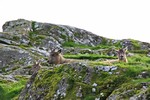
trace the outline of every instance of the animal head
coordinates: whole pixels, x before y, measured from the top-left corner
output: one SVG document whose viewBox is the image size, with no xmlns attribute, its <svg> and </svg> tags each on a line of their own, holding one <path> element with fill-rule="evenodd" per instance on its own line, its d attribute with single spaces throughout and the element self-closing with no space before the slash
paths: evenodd
<svg viewBox="0 0 150 100">
<path fill-rule="evenodd" d="M 47 61 L 51 64 L 61 64 L 64 58 L 63 57 L 61 53 L 61 49 L 54 49 L 50 52 L 49 61 Z"/>
<path fill-rule="evenodd" d="M 37 73 L 38 71 L 41 67 L 41 64 L 40 66 L 41 61 L 40 60 L 38 61 L 34 61 L 34 63 L 31 69 L 31 73 Z"/>
<path fill-rule="evenodd" d="M 127 48 L 124 48 L 117 50 L 118 56 L 119 61 L 122 61 L 127 62 L 126 54 Z"/>
</svg>

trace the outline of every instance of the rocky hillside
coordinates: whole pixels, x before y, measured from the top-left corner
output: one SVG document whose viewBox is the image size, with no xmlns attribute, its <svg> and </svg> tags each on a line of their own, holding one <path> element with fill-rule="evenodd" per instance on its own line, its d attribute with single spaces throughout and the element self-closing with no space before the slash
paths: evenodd
<svg viewBox="0 0 150 100">
<path fill-rule="evenodd" d="M 110 39 L 104 37 L 98 36 L 92 33 L 85 30 L 69 26 L 61 25 L 56 25 L 48 23 L 43 23 L 21 19 L 10 21 L 6 22 L 3 26 L 3 32 L 0 32 L 0 96 L 3 97 L 2 100 L 18 99 L 23 100 L 57 100 L 61 99 L 68 100 L 107 100 L 105 99 L 112 100 L 128 99 L 133 100 L 146 100 L 150 99 L 150 90 L 149 86 L 150 76 L 149 74 L 150 70 L 150 44 L 144 42 L 138 41 L 131 39 L 118 40 Z M 76 62 L 68 64 L 55 65 L 51 65 L 47 63 L 49 53 L 52 49 L 57 47 L 62 49 L 65 58 L 79 59 L 84 61 L 81 63 Z M 128 64 L 122 62 L 122 63 L 117 62 L 113 64 L 105 64 L 100 61 L 111 59 L 116 59 L 117 57 L 116 49 L 120 48 L 122 47 L 128 47 L 127 55 L 129 62 Z M 34 61 L 38 60 L 42 61 L 41 62 L 41 69 L 35 74 L 32 73 L 31 70 Z"/>
</svg>

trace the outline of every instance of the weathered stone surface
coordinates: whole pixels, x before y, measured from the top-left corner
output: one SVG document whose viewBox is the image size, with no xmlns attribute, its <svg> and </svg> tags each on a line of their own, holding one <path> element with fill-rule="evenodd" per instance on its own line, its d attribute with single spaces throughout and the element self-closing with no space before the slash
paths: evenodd
<svg viewBox="0 0 150 100">
<path fill-rule="evenodd" d="M 117 92 L 113 94 L 112 94 L 105 100 L 117 100 L 126 99 L 123 97 L 127 96 L 125 97 L 129 97 L 129 100 L 149 100 L 150 99 L 149 92 L 148 88 L 142 88 L 144 87 L 140 88 L 139 89 L 139 93 L 137 93 L 133 92 L 137 89 L 135 88 L 134 90 L 134 88 L 130 90 L 129 89 L 120 93 L 117 93 Z"/>
<path fill-rule="evenodd" d="M 61 98 L 64 98 L 66 96 L 67 86 L 68 88 L 67 79 L 63 78 L 58 85 L 58 89 L 57 90 L 55 95 L 54 93 L 55 97 L 54 95 L 55 99 Z"/>
<path fill-rule="evenodd" d="M 99 70 L 107 72 L 109 72 L 117 70 L 117 67 L 115 66 L 97 66 L 96 69 Z"/>
<path fill-rule="evenodd" d="M 33 59 L 29 52 L 26 51 L 18 47 L 14 46 L 9 46 L 1 44 L 0 45 L 0 56 L 1 54 L 0 59 L 0 69 L 5 68 L 5 71 L 8 71 L 15 67 L 20 66 L 20 67 L 23 66 L 27 66 L 31 63 Z"/>
<path fill-rule="evenodd" d="M 32 27 L 32 23 L 30 21 L 22 19 L 17 19 L 19 20 L 10 21 L 6 22 L 3 26 L 2 29 L 3 27 L 3 32 L 13 32 L 11 33 L 18 35 L 16 34 L 20 34 L 27 33 L 29 31 L 31 31 Z"/>
<path fill-rule="evenodd" d="M 10 81 L 14 82 L 18 81 L 12 76 L 14 75 L 4 75 L 0 74 L 0 80 Z"/>
<path fill-rule="evenodd" d="M 141 73 L 142 78 L 149 78 L 150 76 L 150 74 L 148 72 L 144 71 Z"/>
<path fill-rule="evenodd" d="M 31 21 L 26 20 L 22 19 L 20 19 L 16 20 L 7 22 L 3 25 L 3 32 L 10 32 L 14 34 L 15 35 L 28 35 L 29 32 L 36 32 L 37 34 L 44 35 L 49 39 L 45 42 L 48 43 L 47 41 L 51 41 L 50 46 L 60 46 L 63 44 L 61 43 L 72 41 L 76 43 L 87 45 L 94 46 L 102 43 L 103 41 L 103 37 L 98 36 L 90 32 L 84 30 L 69 26 L 59 25 L 50 24 L 46 23 L 42 23 Z M 26 41 L 25 39 L 23 42 L 28 43 L 27 39 Z M 56 44 L 53 44 L 54 43 Z"/>
</svg>

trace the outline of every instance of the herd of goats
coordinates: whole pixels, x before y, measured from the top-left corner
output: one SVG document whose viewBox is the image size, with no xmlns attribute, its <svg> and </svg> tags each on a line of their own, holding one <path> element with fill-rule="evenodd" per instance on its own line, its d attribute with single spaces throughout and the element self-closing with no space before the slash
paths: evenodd
<svg viewBox="0 0 150 100">
<path fill-rule="evenodd" d="M 64 58 L 61 52 L 61 49 L 55 49 L 51 50 L 48 60 L 48 63 L 51 64 L 62 64 L 66 63 L 79 62 L 83 62 L 83 60 L 69 59 Z M 122 48 L 116 51 L 117 53 L 118 59 L 110 60 L 103 61 L 103 63 L 110 63 L 123 61 L 122 62 L 128 63 L 128 61 L 126 55 L 127 48 Z M 40 61 L 38 61 L 34 62 L 34 63 L 31 70 L 32 72 L 37 74 L 38 70 L 41 68 Z"/>
<path fill-rule="evenodd" d="M 62 54 L 61 51 L 61 49 L 53 49 L 50 53 L 48 60 L 48 63 L 51 64 L 62 64 L 64 63 L 77 62 L 82 60 L 69 59 L 65 59 Z M 118 59 L 116 60 L 107 60 L 111 62 L 113 61 L 117 62 L 115 61 L 122 61 L 127 63 L 128 61 L 126 55 L 127 48 L 124 48 L 120 49 L 116 51 L 118 56 Z"/>
</svg>

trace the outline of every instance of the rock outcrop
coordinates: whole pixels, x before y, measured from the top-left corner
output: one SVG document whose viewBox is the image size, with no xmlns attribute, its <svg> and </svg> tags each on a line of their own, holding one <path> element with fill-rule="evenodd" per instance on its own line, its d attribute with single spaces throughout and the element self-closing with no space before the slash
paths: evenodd
<svg viewBox="0 0 150 100">
<path fill-rule="evenodd" d="M 118 100 L 122 99 L 139 100 L 150 100 L 150 85 L 149 80 L 150 76 L 149 73 L 150 59 L 149 61 L 150 53 L 150 44 L 143 42 L 131 39 L 126 39 L 120 40 L 110 39 L 100 36 L 96 35 L 91 32 L 81 29 L 69 26 L 63 25 L 58 25 L 47 23 L 42 23 L 33 21 L 29 21 L 24 19 L 17 19 L 19 20 L 10 21 L 6 22 L 3 26 L 3 32 L 0 32 L 0 92 L 3 90 L 3 95 L 10 94 L 2 88 L 6 87 L 1 86 L 1 84 L 12 82 L 19 82 L 18 79 L 22 79 L 22 75 L 23 76 L 31 77 L 30 78 L 21 92 L 22 87 L 17 90 L 17 92 L 14 90 L 19 96 L 19 100 L 56 100 L 63 99 L 68 100 L 72 99 L 99 100 Z M 86 60 L 81 63 L 73 63 L 58 65 L 51 65 L 47 63 L 49 52 L 54 48 L 61 48 L 66 58 L 78 58 Z M 100 61 L 112 59 L 117 59 L 117 54 L 116 50 L 122 47 L 128 47 L 127 57 L 129 57 L 129 63 L 117 62 L 113 64 L 105 64 Z M 41 66 L 32 68 L 34 61 L 38 61 L 40 58 Z M 31 70 L 34 71 L 30 73 Z"/>
<path fill-rule="evenodd" d="M 6 72 L 16 68 L 20 66 L 20 67 L 22 66 L 26 66 L 30 65 L 33 59 L 32 55 L 30 55 L 30 53 L 18 47 L 14 46 L 10 46 L 2 44 L 0 44 L 0 56 L 1 54 L 0 59 L 0 68 L 1 72 L 4 71 Z"/>
<path fill-rule="evenodd" d="M 82 99 L 87 97 L 85 96 L 89 93 L 91 95 L 98 97 L 100 96 L 100 91 L 98 91 L 98 88 L 100 88 L 100 84 L 95 83 L 97 82 L 96 79 L 101 76 L 101 72 L 106 72 L 102 70 L 97 71 L 97 69 L 93 68 L 92 69 L 89 65 L 82 63 L 71 63 L 73 64 L 68 64 L 60 65 L 55 67 L 54 70 L 40 70 L 38 74 L 33 74 L 26 86 L 22 91 L 19 97 L 19 100 L 24 100 L 29 99 L 27 100 L 48 99 L 57 100 L 62 98 L 67 99 L 74 99 L 80 98 Z M 108 66 L 107 67 L 113 68 L 115 67 Z M 96 73 L 97 73 L 96 76 L 92 76 Z M 74 96 L 72 97 L 68 96 L 70 95 Z M 106 96 L 105 96 L 101 98 L 106 98 Z M 116 74 L 111 74 L 114 75 Z M 73 92 L 68 92 L 71 91 Z M 104 94 L 107 95 L 109 94 Z M 96 90 L 97 88 L 97 92 Z"/>
<path fill-rule="evenodd" d="M 33 21 L 30 21 L 22 19 L 17 19 L 19 20 L 10 21 L 6 22 L 3 26 L 3 32 L 8 34 L 1 33 L 1 37 L 4 37 L 6 40 L 7 38 L 10 40 L 14 38 L 14 42 L 16 42 L 20 44 L 30 44 L 31 41 L 29 40 L 34 39 L 38 39 L 35 41 L 39 40 L 38 47 L 40 44 L 40 47 L 51 48 L 57 46 L 59 47 L 60 45 L 62 48 L 62 44 L 66 42 L 74 42 L 74 43 L 86 45 L 91 46 L 96 46 L 102 44 L 108 44 L 106 45 L 115 44 L 119 44 L 119 41 L 121 46 L 125 47 L 127 46 L 129 50 L 140 49 L 144 50 L 150 48 L 150 44 L 144 42 L 136 41 L 131 39 L 117 40 L 110 39 L 99 36 L 96 35 L 88 31 L 69 26 L 61 25 L 57 25 L 46 23 L 41 23 Z M 31 43 L 32 45 L 37 46 L 36 43 Z M 11 37 L 7 34 L 12 35 Z M 3 39 L 2 41 L 4 41 Z"/>
</svg>

